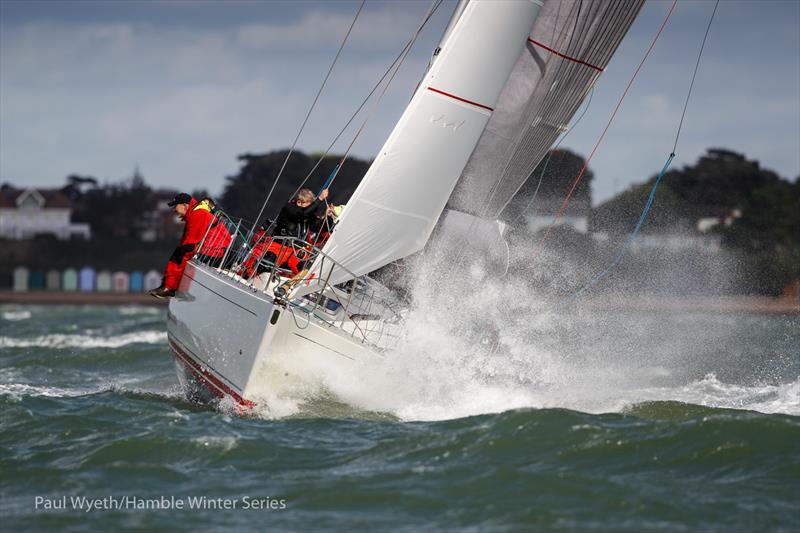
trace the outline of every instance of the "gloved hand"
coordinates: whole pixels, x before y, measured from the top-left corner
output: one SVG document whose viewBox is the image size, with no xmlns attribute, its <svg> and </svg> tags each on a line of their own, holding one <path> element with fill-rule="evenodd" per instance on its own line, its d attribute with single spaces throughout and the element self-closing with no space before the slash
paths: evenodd
<svg viewBox="0 0 800 533">
<path fill-rule="evenodd" d="M 180 245 L 176 247 L 169 259 L 171 261 L 175 263 L 180 264 L 183 260 L 186 255 L 194 251 L 196 244 L 186 244 L 184 245 Z"/>
</svg>

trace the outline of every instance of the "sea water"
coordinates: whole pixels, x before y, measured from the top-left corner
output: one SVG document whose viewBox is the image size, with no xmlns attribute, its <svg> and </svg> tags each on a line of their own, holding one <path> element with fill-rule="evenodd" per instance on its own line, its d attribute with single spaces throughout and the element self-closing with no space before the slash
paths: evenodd
<svg viewBox="0 0 800 533">
<path fill-rule="evenodd" d="M 408 340 L 390 358 L 362 363 L 354 371 L 275 398 L 248 417 L 193 405 L 181 396 L 166 340 L 164 310 L 147 307 L 0 306 L 0 509 L 4 529 L 110 530 L 119 526 L 144 529 L 430 530 L 520 531 L 554 529 L 620 531 L 662 530 L 797 531 L 800 519 L 800 316 L 607 311 L 528 307 L 524 309 L 497 308 L 474 336 L 436 319 L 410 319 Z"/>
</svg>

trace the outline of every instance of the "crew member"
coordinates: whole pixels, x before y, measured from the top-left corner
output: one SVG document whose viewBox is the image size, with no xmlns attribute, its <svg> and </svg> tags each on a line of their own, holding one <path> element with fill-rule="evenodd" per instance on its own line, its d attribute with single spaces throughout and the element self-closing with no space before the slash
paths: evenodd
<svg viewBox="0 0 800 533">
<path fill-rule="evenodd" d="M 161 286 L 148 292 L 153 296 L 160 299 L 173 297 L 177 289 L 187 263 L 197 245 L 203 238 L 209 225 L 213 219 L 211 203 L 206 199 L 199 202 L 186 193 L 179 193 L 167 205 L 173 208 L 178 217 L 186 222 L 180 242 L 168 260 Z"/>
<path fill-rule="evenodd" d="M 324 201 L 328 195 L 328 189 L 324 189 L 317 199 L 311 189 L 303 188 L 298 193 L 293 200 L 282 208 L 275 222 L 274 237 L 294 237 L 309 243 L 312 239 L 312 234 L 317 228 L 320 217 L 325 215 Z M 262 260 L 290 270 L 293 274 L 297 274 L 305 266 L 305 262 L 297 257 L 293 247 L 301 245 L 285 240 L 275 241 L 270 237 L 264 238 L 264 234 L 260 232 L 258 241 L 250 255 L 243 265 L 242 275 L 247 278 L 268 270 L 268 266 L 262 263 Z"/>
<path fill-rule="evenodd" d="M 277 236 L 284 236 L 297 237 L 308 241 L 309 232 L 313 230 L 316 223 L 324 211 L 323 203 L 328 195 L 328 189 L 324 189 L 317 199 L 311 189 L 303 188 L 292 201 L 282 208 L 276 222 L 276 228 L 272 235 Z"/>
<path fill-rule="evenodd" d="M 215 213 L 215 205 L 211 199 L 205 198 L 200 204 L 204 201 L 208 201 L 211 208 L 212 219 L 205 236 L 203 243 L 197 253 L 197 260 L 213 267 L 217 267 L 222 266 L 222 262 L 224 255 L 232 240 L 232 236 L 225 223 L 224 216 L 222 213 Z"/>
</svg>

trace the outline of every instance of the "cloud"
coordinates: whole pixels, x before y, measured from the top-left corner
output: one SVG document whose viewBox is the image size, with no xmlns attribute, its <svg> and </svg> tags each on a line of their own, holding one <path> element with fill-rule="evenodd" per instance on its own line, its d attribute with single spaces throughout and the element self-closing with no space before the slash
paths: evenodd
<svg viewBox="0 0 800 533">
<path fill-rule="evenodd" d="M 264 23 L 248 21 L 163 24 L 156 16 L 124 20 L 30 19 L 3 27 L 0 36 L 0 181 L 54 184 L 73 171 L 112 179 L 127 176 L 138 162 L 148 180 L 188 188 L 197 186 L 219 191 L 225 175 L 236 172 L 236 154 L 289 147 L 354 13 L 317 3 L 310 8 Z M 791 178 L 800 171 L 800 85 L 797 19 L 740 1 L 734 10 L 722 3 L 700 70 L 681 139 L 676 165 L 692 163 L 709 145 L 736 149 Z M 619 190 L 658 171 L 671 147 L 696 53 L 712 3 L 682 4 L 637 80 L 592 163 L 597 199 L 610 195 L 616 178 Z M 425 3 L 368 3 L 299 143 L 301 150 L 320 150 L 326 146 L 408 38 L 429 4 Z M 666 3 L 648 3 L 597 86 L 589 112 L 564 145 L 588 155 L 666 10 Z M 377 151 L 405 107 L 449 15 L 444 7 L 431 22 L 357 145 L 355 154 L 369 157 Z M 204 6 L 191 4 L 200 13 Z"/>
<path fill-rule="evenodd" d="M 315 48 L 328 45 L 338 46 L 354 19 L 352 14 L 309 11 L 299 20 L 288 25 L 280 23 L 269 24 L 263 23 L 242 25 L 236 32 L 238 41 L 244 46 L 257 49 L 271 49 L 276 47 L 287 49 L 299 47 L 306 48 Z M 419 21 L 421 13 L 417 13 L 418 9 L 370 11 L 369 7 L 364 8 L 348 40 L 349 46 L 364 50 L 382 50 L 396 47 L 407 40 Z"/>
<path fill-rule="evenodd" d="M 0 181 L 55 184 L 72 172 L 93 174 L 102 179 L 124 177 L 138 162 L 147 178 L 184 187 L 202 186 L 218 192 L 224 176 L 236 171 L 236 155 L 246 151 L 259 152 L 289 146 L 350 21 L 349 16 L 309 12 L 289 27 L 242 25 L 191 28 L 180 26 L 161 27 L 151 23 L 65 23 L 34 21 L 2 31 L 0 47 Z M 407 39 L 420 13 L 397 14 L 364 11 L 351 47 L 343 56 L 299 144 L 302 149 L 317 150 L 325 148 Z M 376 151 L 397 118 L 427 61 L 428 43 L 419 48 L 419 57 L 410 57 L 354 153 L 369 157 Z M 305 51 L 301 62 L 292 47 L 302 41 Z M 257 47 L 279 41 L 283 51 Z M 42 166 L 42 159 L 33 154 L 46 154 L 47 164 Z M 378 43 L 372 42 L 378 34 L 384 38 Z M 243 44 L 242 35 L 252 40 Z"/>
</svg>

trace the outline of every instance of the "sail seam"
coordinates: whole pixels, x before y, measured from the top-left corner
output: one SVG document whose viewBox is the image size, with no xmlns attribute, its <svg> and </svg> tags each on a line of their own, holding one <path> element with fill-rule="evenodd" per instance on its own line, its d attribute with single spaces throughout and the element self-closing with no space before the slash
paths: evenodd
<svg viewBox="0 0 800 533">
<path fill-rule="evenodd" d="M 432 87 L 428 85 L 427 89 L 431 91 L 451 98 L 492 112 L 495 110 L 493 108 L 470 100 L 460 97 Z"/>
<path fill-rule="evenodd" d="M 379 209 L 381 209 L 392 213 L 410 217 L 425 221 L 426 222 L 430 222 L 430 218 L 425 216 L 395 209 L 367 200 L 363 199 L 358 199 L 357 201 Z"/>
<path fill-rule="evenodd" d="M 551 48 L 544 44 L 529 37 L 527 40 L 531 43 L 544 49 L 560 57 L 579 64 L 586 66 L 599 72 L 603 72 L 605 70 L 602 68 L 587 62 L 567 55 L 559 52 L 555 49 Z"/>
</svg>

